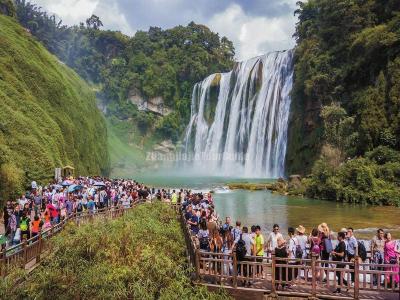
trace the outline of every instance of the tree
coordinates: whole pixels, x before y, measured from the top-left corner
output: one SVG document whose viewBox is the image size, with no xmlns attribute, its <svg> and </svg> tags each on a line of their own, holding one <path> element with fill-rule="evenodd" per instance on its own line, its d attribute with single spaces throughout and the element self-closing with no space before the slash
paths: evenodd
<svg viewBox="0 0 400 300">
<path fill-rule="evenodd" d="M 93 14 L 92 15 L 92 16 L 86 20 L 86 25 L 88 29 L 92 29 L 96 30 L 100 29 L 103 25 L 99 17 Z"/>
</svg>

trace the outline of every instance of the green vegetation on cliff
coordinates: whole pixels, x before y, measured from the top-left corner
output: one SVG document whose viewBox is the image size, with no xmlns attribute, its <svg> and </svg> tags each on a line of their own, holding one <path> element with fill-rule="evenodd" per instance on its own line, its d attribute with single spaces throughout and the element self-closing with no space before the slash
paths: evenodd
<svg viewBox="0 0 400 300">
<path fill-rule="evenodd" d="M 336 1 L 324 0 L 311 0 L 303 3 L 299 2 L 300 7 L 297 12 L 299 19 L 296 30 L 297 41 L 293 95 L 292 117 L 290 127 L 288 151 L 288 161 L 289 173 L 306 173 L 310 170 L 324 143 L 324 135 L 321 114 L 321 107 L 337 102 L 343 107 L 349 116 L 354 118 L 353 131 L 358 135 L 349 155 L 362 155 L 376 147 L 383 145 L 399 150 L 400 146 L 400 40 L 400 2 L 395 0 L 340 0 Z"/>
<path fill-rule="evenodd" d="M 311 196 L 343 201 L 393 204 L 400 203 L 399 167 L 397 159 L 390 159 L 384 164 L 370 158 L 371 153 L 380 152 L 391 157 L 398 157 L 400 146 L 400 2 L 396 0 L 311 0 L 299 3 L 300 8 L 296 11 L 300 19 L 296 29 L 297 42 L 292 106 L 287 159 L 288 173 L 308 174 L 312 170 L 311 187 L 308 191 Z"/>
<path fill-rule="evenodd" d="M 66 165 L 74 165 L 78 174 L 100 174 L 107 173 L 109 168 L 109 160 L 107 148 L 107 131 L 104 119 L 96 106 L 94 94 L 79 76 L 59 61 L 51 54 L 11 17 L 0 15 L 0 172 L 0 185 L 1 197 L 5 198 L 15 193 L 23 192 L 32 179 L 44 183 L 49 181 L 54 175 L 54 168 Z"/>
<path fill-rule="evenodd" d="M 50 249 L 51 253 L 33 273 L 29 274 L 23 283 L 12 289 L 12 282 L 4 283 L 0 293 L 0 297 L 4 299 L 227 299 L 227 295 L 208 292 L 205 287 L 193 286 L 189 280 L 190 273 L 187 267 L 184 238 L 174 210 L 166 204 L 160 203 L 142 205 L 129 212 L 119 219 L 106 221 L 101 220 L 79 227 L 73 224 L 68 225 L 65 230 L 50 241 Z"/>
</svg>

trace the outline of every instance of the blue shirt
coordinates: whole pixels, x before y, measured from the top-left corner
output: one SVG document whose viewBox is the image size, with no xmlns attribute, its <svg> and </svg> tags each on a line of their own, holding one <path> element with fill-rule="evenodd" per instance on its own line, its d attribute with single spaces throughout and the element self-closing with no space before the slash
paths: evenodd
<svg viewBox="0 0 400 300">
<path fill-rule="evenodd" d="M 356 249 L 358 245 L 357 240 L 353 235 L 352 237 L 348 238 L 346 245 L 347 246 L 347 250 L 348 254 L 354 256 L 355 254 Z"/>
</svg>

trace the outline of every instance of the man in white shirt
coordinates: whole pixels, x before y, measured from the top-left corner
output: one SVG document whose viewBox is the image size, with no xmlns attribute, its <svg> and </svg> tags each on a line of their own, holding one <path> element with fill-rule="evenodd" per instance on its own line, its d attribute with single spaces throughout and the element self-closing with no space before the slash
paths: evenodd
<svg viewBox="0 0 400 300">
<path fill-rule="evenodd" d="M 302 257 L 303 259 L 307 258 L 306 248 L 307 244 L 308 238 L 305 234 L 305 228 L 301 225 L 299 225 L 296 229 L 297 234 L 296 237 L 296 238 L 301 249 L 303 254 L 302 253 Z"/>
<path fill-rule="evenodd" d="M 282 234 L 279 231 L 279 225 L 275 224 L 273 226 L 273 231 L 268 235 L 267 242 L 267 249 L 272 252 L 272 250 L 273 252 L 278 245 L 277 242 L 278 237 L 279 238 L 283 238 Z"/>
<path fill-rule="evenodd" d="M 251 235 L 248 233 L 248 229 L 247 227 L 243 227 L 242 239 L 244 240 L 246 247 L 246 256 L 250 256 L 252 255 L 252 251 L 254 247 L 255 242 Z"/>
</svg>

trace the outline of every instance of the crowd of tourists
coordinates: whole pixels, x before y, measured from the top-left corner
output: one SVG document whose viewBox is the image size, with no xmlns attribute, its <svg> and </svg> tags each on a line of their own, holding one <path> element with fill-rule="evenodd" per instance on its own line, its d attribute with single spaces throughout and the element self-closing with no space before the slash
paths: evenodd
<svg viewBox="0 0 400 300">
<path fill-rule="evenodd" d="M 134 203 L 142 199 L 147 199 L 152 194 L 164 199 L 168 196 L 165 190 L 156 191 L 145 186 L 133 180 L 111 180 L 104 178 L 97 177 L 93 178 L 85 177 L 80 177 L 76 179 L 71 178 L 43 186 L 38 185 L 35 181 L 31 183 L 31 188 L 17 199 L 6 201 L 3 211 L 4 225 L 4 234 L 0 237 L 0 242 L 3 248 L 19 244 L 24 241 L 34 237 L 75 213 L 80 214 L 84 213 L 93 214 L 98 210 L 112 206 L 128 208 Z"/>
<path fill-rule="evenodd" d="M 283 235 L 278 224 L 273 224 L 273 231 L 264 236 L 259 225 L 243 226 L 240 221 L 233 222 L 229 216 L 221 223 L 215 210 L 211 194 L 204 195 L 200 193 L 185 196 L 182 205 L 186 221 L 190 228 L 192 235 L 196 236 L 200 251 L 226 254 L 227 263 L 217 266 L 216 272 L 221 272 L 225 275 L 232 275 L 233 263 L 229 260 L 235 255 L 239 265 L 237 274 L 253 272 L 255 277 L 264 278 L 265 274 L 260 266 L 254 270 L 248 270 L 248 268 L 240 268 L 240 262 L 247 261 L 261 261 L 274 255 L 278 264 L 301 264 L 303 260 L 314 256 L 324 268 L 329 266 L 328 261 L 334 261 L 337 268 L 345 268 L 345 262 L 352 262 L 356 259 L 360 261 L 367 261 L 367 249 L 363 241 L 358 241 L 352 227 L 342 228 L 336 235 L 331 231 L 326 223 L 320 224 L 308 234 L 303 226 L 289 227 L 287 234 Z M 400 244 L 392 238 L 391 233 L 378 229 L 376 234 L 370 242 L 370 254 L 368 260 L 375 265 L 376 270 L 388 270 L 397 272 L 397 275 L 384 278 L 374 275 L 372 279 L 374 285 L 378 285 L 378 281 L 383 281 L 379 283 L 383 287 L 385 279 L 390 287 L 393 280 L 396 287 L 399 283 L 399 268 Z M 278 267 L 275 273 L 276 280 L 291 281 L 293 274 L 285 274 L 286 269 Z M 340 271 L 336 271 L 338 286 L 336 292 L 341 293 L 340 286 L 348 286 L 347 282 Z M 329 279 L 326 272 L 321 271 L 317 276 L 321 282 L 325 282 Z M 351 280 L 350 286 L 354 284 L 354 272 L 350 272 L 349 280 Z M 243 285 L 251 285 L 251 281 L 244 281 Z M 354 268 L 354 264 L 348 264 L 350 269 Z M 283 284 L 277 288 L 285 288 L 285 283 Z M 301 276 L 296 270 L 295 276 Z M 383 268 L 378 265 L 386 264 Z M 242 274 L 245 278 L 248 274 Z M 287 284 L 286 288 L 290 288 Z"/>
<path fill-rule="evenodd" d="M 7 201 L 3 210 L 5 234 L 0 239 L 3 248 L 12 246 L 35 237 L 42 232 L 74 214 L 86 213 L 93 214 L 100 209 L 111 207 L 129 208 L 135 203 L 141 200 L 169 202 L 173 204 L 180 204 L 191 233 L 195 237 L 201 251 L 224 254 L 227 261 L 235 255 L 238 261 L 256 261 L 261 262 L 273 254 L 279 263 L 279 258 L 283 259 L 281 263 L 298 264 L 304 259 L 314 256 L 319 259 L 322 266 L 329 266 L 324 261 L 335 261 L 337 268 L 345 268 L 345 262 L 353 262 L 356 258 L 364 262 L 367 258 L 367 251 L 363 242 L 358 241 L 351 227 L 341 229 L 335 236 L 326 223 L 320 224 L 308 234 L 303 226 L 289 227 L 285 237 L 280 231 L 279 224 L 273 224 L 273 231 L 264 236 L 259 225 L 243 226 L 239 220 L 233 223 L 230 217 L 226 217 L 223 223 L 215 210 L 212 193 L 194 193 L 189 190 L 160 189 L 150 188 L 134 180 L 113 180 L 97 177 L 80 177 L 76 179 L 71 178 L 49 184 L 43 187 L 32 181 L 30 191 L 21 195 L 18 199 Z M 378 229 L 376 236 L 370 241 L 370 262 L 375 264 L 376 270 L 390 270 L 399 272 L 400 245 L 394 240 L 389 232 Z M 219 264 L 216 270 L 229 276 L 232 272 L 232 262 L 225 264 Z M 238 269 L 238 272 L 252 272 L 255 277 L 264 278 L 265 272 L 259 266 L 256 270 Z M 389 284 L 399 285 L 399 275 L 384 278 Z M 294 274 L 285 275 L 285 268 L 275 272 L 278 281 Z M 339 286 L 348 284 L 339 270 L 336 274 Z M 317 276 L 320 281 L 327 281 L 327 274 L 321 271 Z M 373 275 L 373 285 L 382 284 L 380 276 Z M 352 271 L 349 280 L 354 283 L 354 275 Z M 251 286 L 251 280 L 243 283 Z M 355 266 L 350 264 L 350 268 Z"/>
</svg>

